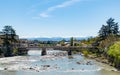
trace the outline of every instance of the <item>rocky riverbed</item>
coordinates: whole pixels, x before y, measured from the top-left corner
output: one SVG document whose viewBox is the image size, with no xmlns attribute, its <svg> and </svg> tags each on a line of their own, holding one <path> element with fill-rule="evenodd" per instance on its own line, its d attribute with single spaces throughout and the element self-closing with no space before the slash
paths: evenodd
<svg viewBox="0 0 120 75">
<path fill-rule="evenodd" d="M 111 74 L 115 75 L 119 75 L 118 72 L 113 72 L 112 70 L 116 71 L 115 70 L 113 67 L 106 65 L 104 65 L 100 63 L 93 60 L 84 58 L 85 57 L 77 54 L 77 55 L 70 56 L 70 57 L 66 55 L 63 54 L 66 52 L 61 53 L 61 51 L 59 55 L 57 55 L 56 56 L 55 51 L 53 51 L 53 55 L 40 56 L 39 54 L 35 55 L 35 51 L 32 55 L 32 51 L 30 54 L 31 55 L 25 56 L 19 56 L 3 58 L 0 58 L 0 75 L 38 75 L 42 74 L 47 75 L 78 75 L 79 73 L 85 75 L 110 75 L 112 71 L 113 73 Z M 102 74 L 103 71 L 107 72 L 104 74 Z M 36 51 L 37 54 L 39 51 Z M 58 52 L 59 54 L 59 51 Z M 13 74 L 14 73 L 16 74 Z"/>
</svg>

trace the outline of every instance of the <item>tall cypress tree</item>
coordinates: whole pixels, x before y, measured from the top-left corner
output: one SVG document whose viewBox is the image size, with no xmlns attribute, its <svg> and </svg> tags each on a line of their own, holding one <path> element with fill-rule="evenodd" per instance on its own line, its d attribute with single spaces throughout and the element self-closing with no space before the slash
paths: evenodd
<svg viewBox="0 0 120 75">
<path fill-rule="evenodd" d="M 71 37 L 70 40 L 70 46 L 73 46 L 73 37 Z"/>
</svg>

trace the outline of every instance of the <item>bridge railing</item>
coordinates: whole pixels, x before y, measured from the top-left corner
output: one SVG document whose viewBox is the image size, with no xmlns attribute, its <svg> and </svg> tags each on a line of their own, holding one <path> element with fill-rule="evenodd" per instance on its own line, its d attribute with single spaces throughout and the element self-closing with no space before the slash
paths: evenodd
<svg viewBox="0 0 120 75">
<path fill-rule="evenodd" d="M 81 49 L 88 48 L 92 48 L 92 46 L 86 46 L 88 47 L 80 46 L 66 46 L 68 47 L 64 46 L 45 46 L 43 47 L 27 47 L 27 49 L 34 50 L 34 49 L 37 50 L 47 49 L 50 50 L 48 49 L 59 50 L 72 50 Z"/>
</svg>

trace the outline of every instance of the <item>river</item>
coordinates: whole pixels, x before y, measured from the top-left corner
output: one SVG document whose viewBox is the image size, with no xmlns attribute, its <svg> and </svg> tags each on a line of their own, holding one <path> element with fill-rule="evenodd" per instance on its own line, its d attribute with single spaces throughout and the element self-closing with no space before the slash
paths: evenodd
<svg viewBox="0 0 120 75">
<path fill-rule="evenodd" d="M 96 60 L 92 60 L 85 58 L 84 56 L 78 55 L 74 55 L 70 56 L 64 55 L 67 53 L 59 50 L 53 51 L 55 50 L 50 50 L 48 51 L 49 55 L 45 56 L 40 56 L 41 54 L 42 53 L 38 50 L 32 50 L 30 51 L 29 51 L 27 56 L 19 56 L 3 58 L 0 58 L 0 75 L 120 75 L 120 72 L 116 71 L 116 69 L 112 67 L 105 64 L 100 63 L 95 61 Z M 58 54 L 61 52 L 61 53 L 59 56 Z"/>
</svg>

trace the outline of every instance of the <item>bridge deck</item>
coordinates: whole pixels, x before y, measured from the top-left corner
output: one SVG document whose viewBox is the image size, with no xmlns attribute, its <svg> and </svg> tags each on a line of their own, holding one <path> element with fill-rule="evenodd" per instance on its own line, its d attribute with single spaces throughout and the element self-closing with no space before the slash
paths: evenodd
<svg viewBox="0 0 120 75">
<path fill-rule="evenodd" d="M 27 49 L 32 50 L 32 49 L 39 50 L 47 49 L 60 50 L 76 50 L 86 48 L 94 48 L 91 46 L 84 47 L 82 46 L 67 46 L 69 47 L 63 46 L 45 46 L 43 47 L 27 47 Z"/>
</svg>

